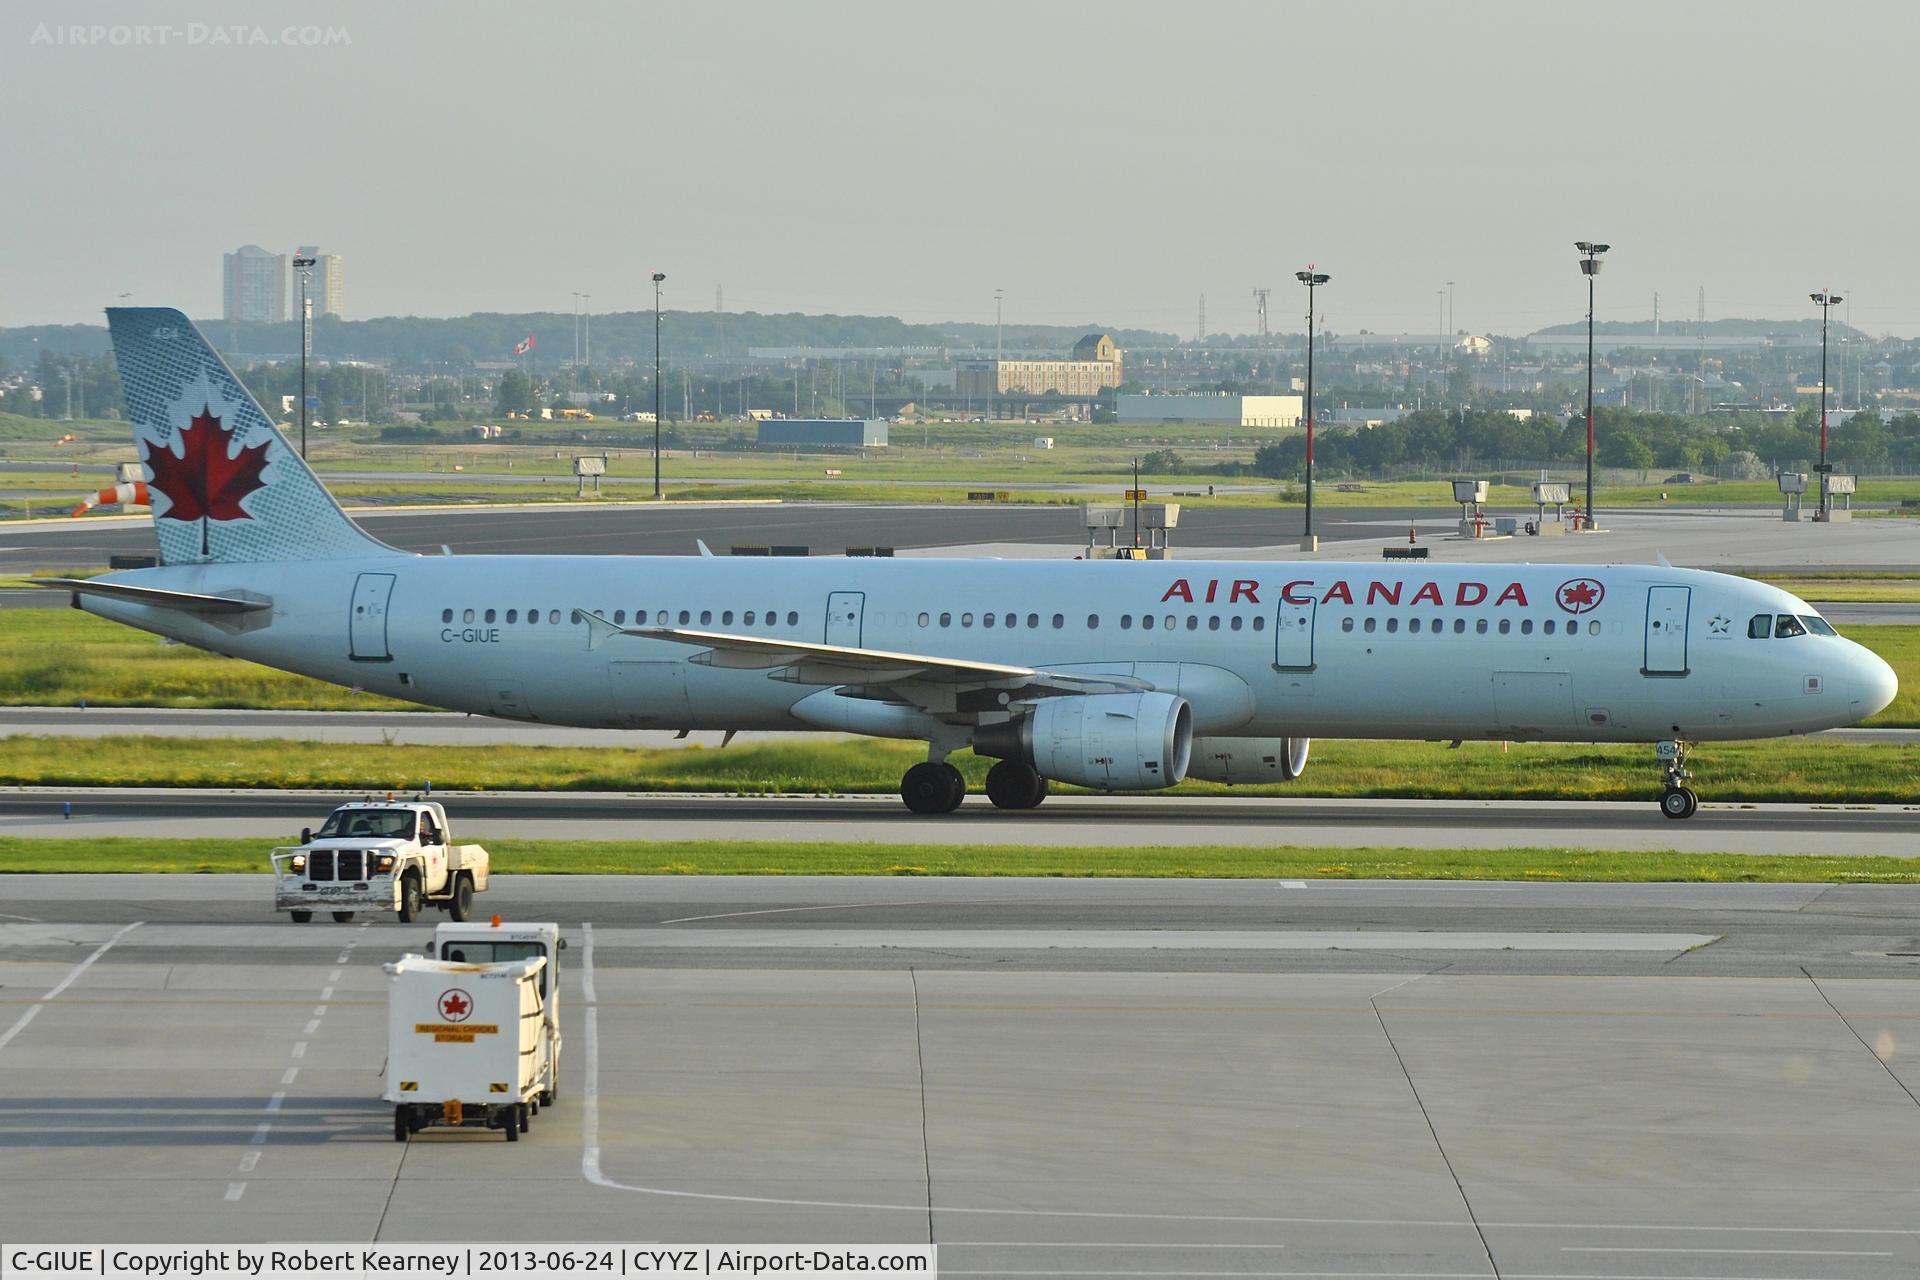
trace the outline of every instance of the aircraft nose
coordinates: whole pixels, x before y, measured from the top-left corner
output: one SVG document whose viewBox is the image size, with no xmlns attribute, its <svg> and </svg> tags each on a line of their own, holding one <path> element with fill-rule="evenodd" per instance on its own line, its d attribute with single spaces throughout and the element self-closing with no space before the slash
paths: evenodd
<svg viewBox="0 0 1920 1280">
<path fill-rule="evenodd" d="M 1852 678 L 1852 706 L 1858 719 L 1864 719 L 1878 713 L 1893 701 L 1898 691 L 1898 678 L 1892 667 L 1872 651 L 1861 647 L 1857 650 L 1855 668 Z"/>
</svg>

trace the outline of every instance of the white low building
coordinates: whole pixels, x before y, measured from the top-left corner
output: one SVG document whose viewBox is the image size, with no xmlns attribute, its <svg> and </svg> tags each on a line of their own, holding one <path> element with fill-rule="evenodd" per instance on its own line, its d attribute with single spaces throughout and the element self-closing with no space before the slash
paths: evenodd
<svg viewBox="0 0 1920 1280">
<path fill-rule="evenodd" d="M 1163 394 L 1123 394 L 1116 397 L 1116 415 L 1119 423 L 1185 423 L 1287 428 L 1302 426 L 1305 397 L 1298 395 Z"/>
</svg>

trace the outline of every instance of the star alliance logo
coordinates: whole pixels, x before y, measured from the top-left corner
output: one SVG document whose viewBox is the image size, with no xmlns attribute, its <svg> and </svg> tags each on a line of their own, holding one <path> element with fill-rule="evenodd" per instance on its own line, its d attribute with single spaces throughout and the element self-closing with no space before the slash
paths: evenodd
<svg viewBox="0 0 1920 1280">
<path fill-rule="evenodd" d="M 1723 636 L 1730 634 L 1731 619 L 1723 615 L 1716 615 L 1708 621 L 1710 635 Z"/>
</svg>

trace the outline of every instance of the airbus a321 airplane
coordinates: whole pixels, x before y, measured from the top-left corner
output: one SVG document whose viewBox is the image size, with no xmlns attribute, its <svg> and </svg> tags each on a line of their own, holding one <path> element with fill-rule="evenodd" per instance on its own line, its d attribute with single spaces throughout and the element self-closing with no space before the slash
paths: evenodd
<svg viewBox="0 0 1920 1280">
<path fill-rule="evenodd" d="M 929 742 L 929 759 L 906 771 L 900 793 L 916 814 L 952 812 L 966 788 L 947 756 L 964 745 L 995 759 L 986 793 L 1000 808 L 1033 808 L 1055 780 L 1113 792 L 1163 789 L 1191 777 L 1235 783 L 1295 779 L 1306 765 L 1311 737 L 1657 743 L 1665 816 L 1686 819 L 1698 806 L 1685 765 L 1690 743 L 1808 733 L 1861 721 L 1893 700 L 1897 677 L 1876 654 L 1840 636 L 1802 600 L 1766 584 L 1673 567 L 1512 565 L 1371 567 L 1345 563 L 781 559 L 410 554 L 382 544 L 353 524 L 191 322 L 174 309 L 110 308 L 112 342 L 151 499 L 161 559 L 157 567 L 60 582 L 82 609 L 204 649 L 433 706 L 525 721 L 614 728 L 837 731 Z"/>
</svg>

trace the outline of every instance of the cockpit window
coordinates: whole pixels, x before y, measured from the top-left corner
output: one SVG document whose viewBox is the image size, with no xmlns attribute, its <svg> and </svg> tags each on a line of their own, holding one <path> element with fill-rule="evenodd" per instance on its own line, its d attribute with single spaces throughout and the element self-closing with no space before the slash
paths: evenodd
<svg viewBox="0 0 1920 1280">
<path fill-rule="evenodd" d="M 1838 634 L 1823 618 L 1816 615 L 1805 615 L 1800 619 L 1810 631 L 1818 635 L 1833 636 Z"/>
<path fill-rule="evenodd" d="M 1772 632 L 1773 617 L 1768 614 L 1759 614 L 1753 616 L 1750 620 L 1748 631 L 1749 638 L 1762 639 L 1769 638 Z"/>
<path fill-rule="evenodd" d="M 1806 629 L 1795 615 L 1781 614 L 1776 619 L 1774 634 L 1776 638 L 1783 638 L 1799 636 L 1806 634 Z"/>
</svg>

